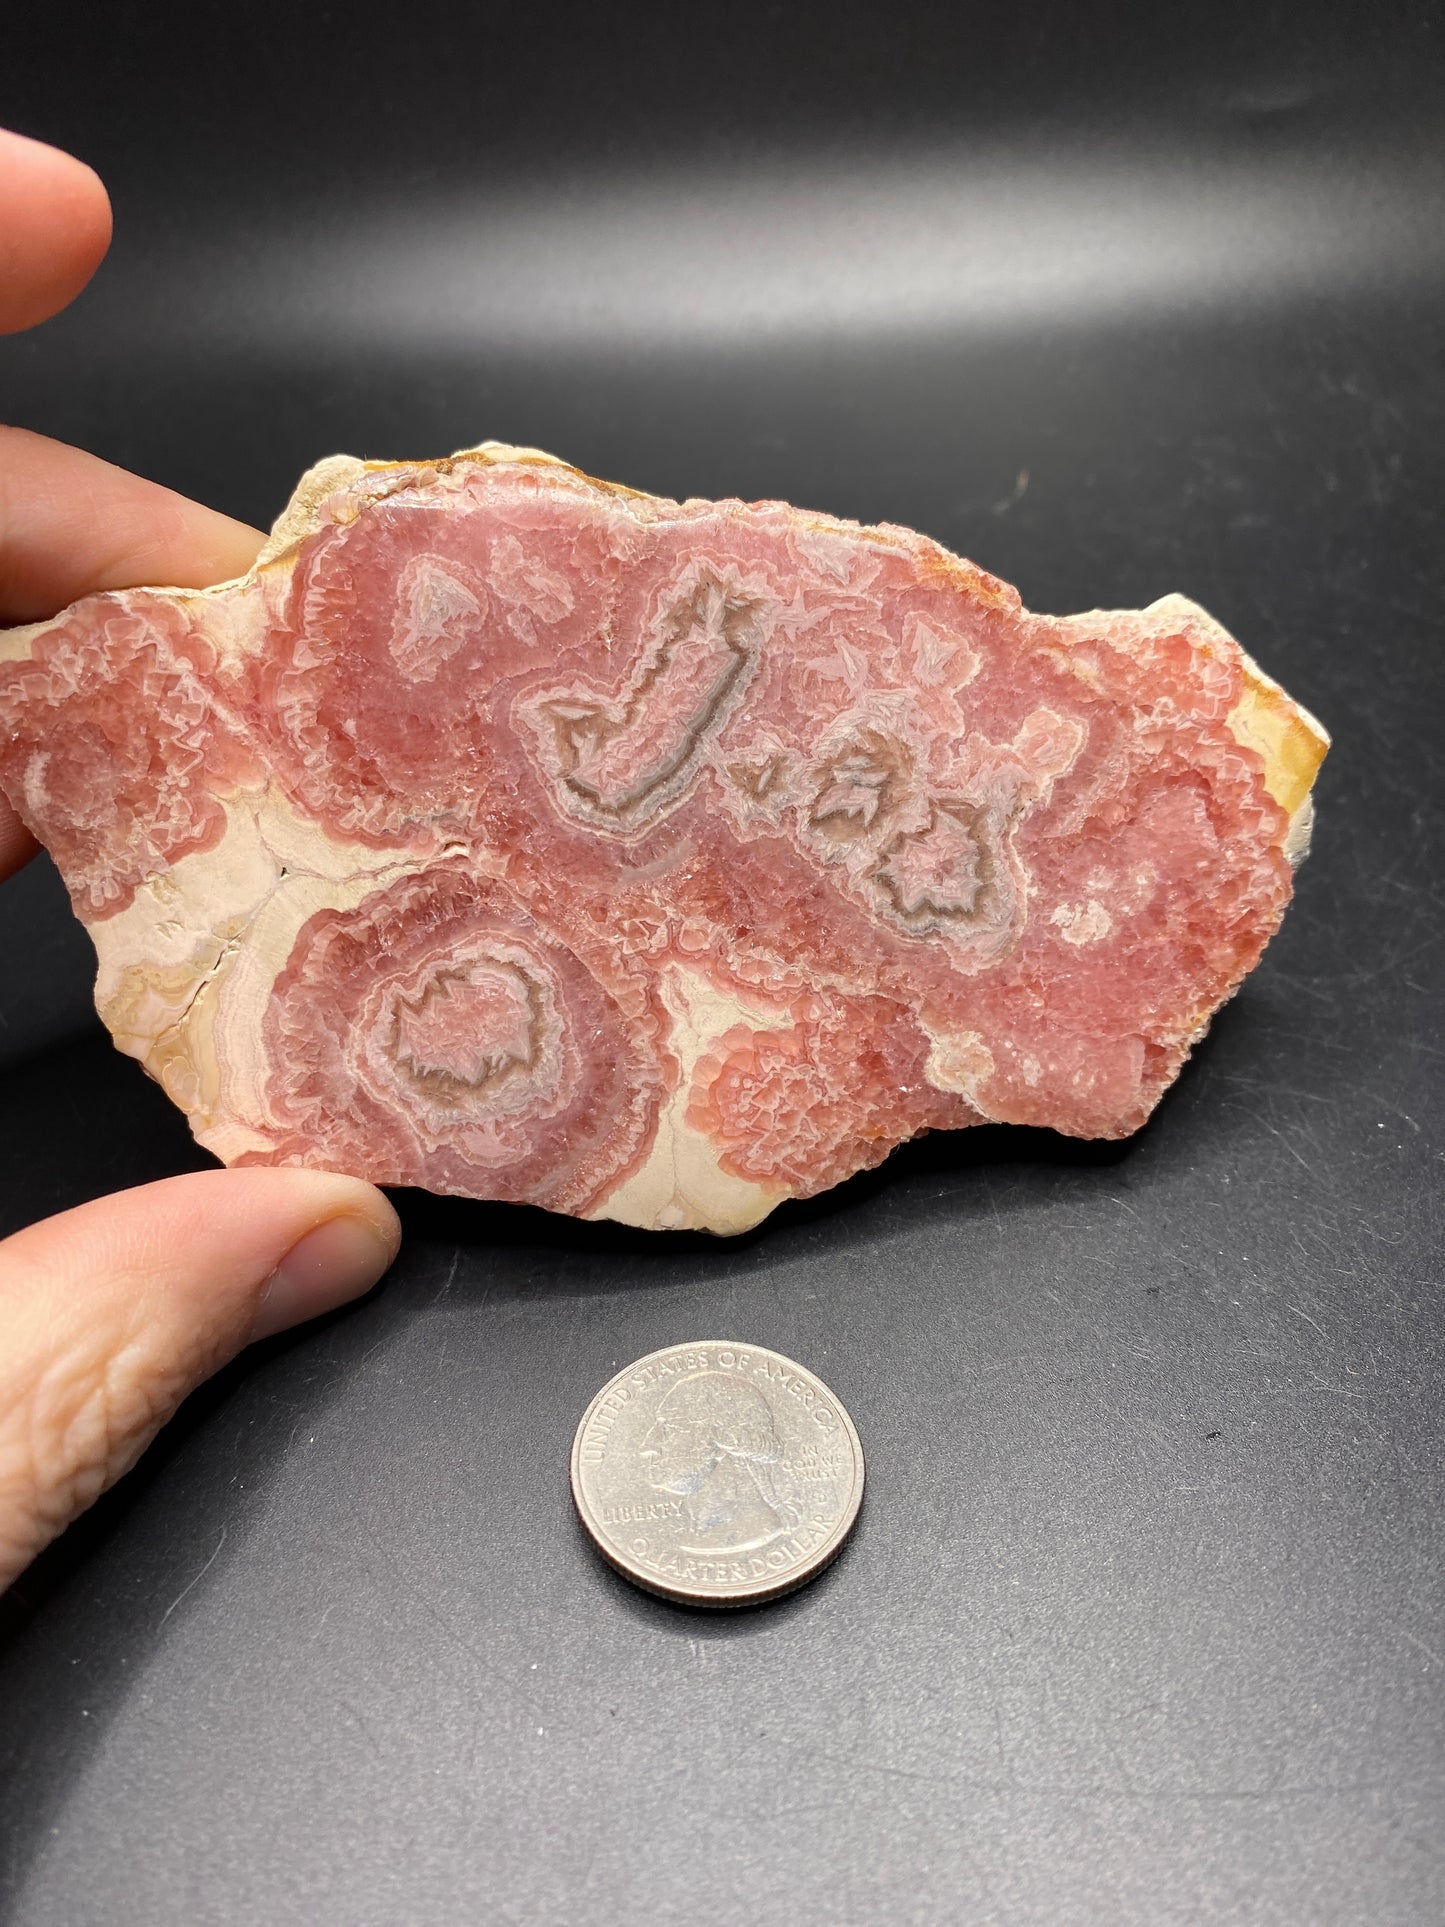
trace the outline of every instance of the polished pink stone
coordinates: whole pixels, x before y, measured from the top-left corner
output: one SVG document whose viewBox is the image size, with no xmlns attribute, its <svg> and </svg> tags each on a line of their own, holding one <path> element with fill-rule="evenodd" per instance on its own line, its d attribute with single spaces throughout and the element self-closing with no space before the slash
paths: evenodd
<svg viewBox="0 0 1445 1927">
<path fill-rule="evenodd" d="M 100 952 L 99 1003 L 123 1047 L 142 1057 L 227 1160 L 288 1162 L 648 1224 L 740 1228 L 780 1200 L 833 1185 L 921 1129 L 995 1119 L 1115 1137 L 1143 1122 L 1216 1008 L 1255 963 L 1287 904 L 1324 734 L 1192 603 L 1060 619 L 1028 613 L 1006 585 L 909 530 L 861 527 L 779 505 L 664 501 L 598 483 L 535 453 L 491 446 L 432 466 L 331 462 L 308 478 L 253 574 L 213 592 L 142 590 L 92 597 L 48 623 L 0 638 L 0 784 L 55 856 Z"/>
</svg>

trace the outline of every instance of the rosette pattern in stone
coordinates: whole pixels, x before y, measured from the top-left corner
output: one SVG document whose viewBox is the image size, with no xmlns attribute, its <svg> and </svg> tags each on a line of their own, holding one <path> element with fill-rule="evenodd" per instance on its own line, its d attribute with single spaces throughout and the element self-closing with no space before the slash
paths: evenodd
<svg viewBox="0 0 1445 1927">
<path fill-rule="evenodd" d="M 137 590 L 91 597 L 50 622 L 0 635 L 0 784 L 57 860 L 99 952 L 98 1005 L 119 1046 L 141 1059 L 223 1161 L 296 1163 L 654 1227 L 747 1228 L 779 1202 L 836 1184 L 920 1130 L 998 1120 L 1112 1137 L 1137 1129 L 1279 924 L 1303 848 L 1324 734 L 1200 608 L 1171 596 L 1143 611 L 1037 616 L 1003 583 L 907 529 L 858 526 L 774 503 L 670 502 L 598 482 L 538 452 L 491 444 L 433 464 L 329 460 L 309 473 L 250 575 L 212 591 Z"/>
</svg>

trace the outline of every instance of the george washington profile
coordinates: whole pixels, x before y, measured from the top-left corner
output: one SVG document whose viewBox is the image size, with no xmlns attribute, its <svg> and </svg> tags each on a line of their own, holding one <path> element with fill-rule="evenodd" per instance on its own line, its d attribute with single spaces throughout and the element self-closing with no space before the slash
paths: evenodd
<svg viewBox="0 0 1445 1927">
<path fill-rule="evenodd" d="M 649 1483 L 656 1490 L 680 1495 L 687 1506 L 690 1542 L 684 1550 L 728 1554 L 752 1551 L 800 1525 L 803 1513 L 795 1502 L 770 1404 L 759 1389 L 730 1372 L 708 1370 L 684 1377 L 665 1395 L 640 1450 Z"/>
</svg>

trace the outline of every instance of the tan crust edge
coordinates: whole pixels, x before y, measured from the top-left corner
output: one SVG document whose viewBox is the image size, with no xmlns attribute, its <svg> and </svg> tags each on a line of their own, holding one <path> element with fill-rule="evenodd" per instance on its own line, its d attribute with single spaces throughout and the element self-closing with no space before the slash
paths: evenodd
<svg viewBox="0 0 1445 1927">
<path fill-rule="evenodd" d="M 337 492 L 368 477 L 395 471 L 409 482 L 444 474 L 463 465 L 530 465 L 560 468 L 595 489 L 636 502 L 650 502 L 660 499 L 646 491 L 598 478 L 545 451 L 533 447 L 488 441 L 435 460 L 381 461 L 338 455 L 324 458 L 304 474 L 245 579 L 285 557 L 323 526 L 322 508 Z M 971 593 L 1004 608 L 1018 607 L 1017 591 L 974 564 L 930 543 L 932 568 L 946 578 L 959 578 Z M 821 531 L 847 530 L 890 548 L 912 545 L 917 540 L 912 531 L 819 515 L 814 519 L 795 509 L 808 527 Z M 208 595 L 216 592 L 209 589 L 193 593 Z"/>
<path fill-rule="evenodd" d="M 281 516 L 276 521 L 252 569 L 258 569 L 280 560 L 322 527 L 321 508 L 336 492 L 368 475 L 397 470 L 413 475 L 426 468 L 438 473 L 465 462 L 487 465 L 502 463 L 569 467 L 556 457 L 537 449 L 491 441 L 456 452 L 446 459 L 421 462 L 376 461 L 341 455 L 325 458 L 304 473 Z"/>
<path fill-rule="evenodd" d="M 1265 786 L 1273 799 L 1294 818 L 1308 797 L 1319 768 L 1331 744 L 1328 733 L 1312 714 L 1295 701 L 1243 651 L 1245 690 L 1226 720 L 1240 745 L 1254 750 L 1263 758 Z"/>
</svg>

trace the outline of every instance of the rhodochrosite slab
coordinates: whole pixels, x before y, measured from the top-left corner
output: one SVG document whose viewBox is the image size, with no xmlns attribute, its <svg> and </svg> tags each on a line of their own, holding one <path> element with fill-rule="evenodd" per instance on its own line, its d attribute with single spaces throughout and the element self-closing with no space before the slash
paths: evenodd
<svg viewBox="0 0 1445 1927">
<path fill-rule="evenodd" d="M 99 952 L 98 1005 L 119 1046 L 144 1061 L 223 1161 L 303 1164 L 654 1227 L 746 1228 L 782 1199 L 830 1187 L 921 1129 L 1004 1119 L 1098 1137 L 1134 1131 L 1279 923 L 1308 828 L 1308 792 L 1327 739 L 1205 613 L 1176 596 L 1137 612 L 1034 616 L 1005 584 L 900 527 L 864 528 L 775 504 L 669 502 L 599 483 L 536 452 L 493 445 L 430 465 L 327 461 L 309 474 L 249 576 L 211 591 L 143 590 L 93 596 L 46 623 L 0 636 L 0 784 L 56 858 Z"/>
</svg>

